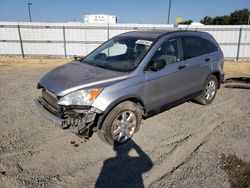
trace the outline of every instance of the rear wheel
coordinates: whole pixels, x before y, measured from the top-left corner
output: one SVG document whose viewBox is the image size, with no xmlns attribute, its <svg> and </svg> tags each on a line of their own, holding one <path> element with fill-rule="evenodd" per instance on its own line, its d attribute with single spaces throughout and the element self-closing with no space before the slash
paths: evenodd
<svg viewBox="0 0 250 188">
<path fill-rule="evenodd" d="M 111 145 L 115 143 L 122 144 L 129 140 L 137 130 L 138 130 L 141 123 L 141 115 L 140 111 L 138 107 L 139 106 L 134 103 L 129 101 L 126 101 L 121 103 L 111 110 L 107 116 L 106 117 L 100 129 L 98 129 L 98 134 L 102 141 Z"/>
<path fill-rule="evenodd" d="M 204 105 L 208 105 L 208 104 L 212 103 L 216 95 L 218 87 L 218 82 L 217 78 L 213 75 L 210 75 L 207 79 L 203 88 L 201 95 L 196 98 L 195 100 L 199 103 Z"/>
</svg>

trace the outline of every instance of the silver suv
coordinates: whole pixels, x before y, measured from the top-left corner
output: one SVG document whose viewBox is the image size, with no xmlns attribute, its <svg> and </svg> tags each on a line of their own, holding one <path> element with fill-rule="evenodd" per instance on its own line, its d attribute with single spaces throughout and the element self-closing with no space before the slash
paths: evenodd
<svg viewBox="0 0 250 188">
<path fill-rule="evenodd" d="M 204 105 L 208 105 L 214 100 L 217 90 L 224 78 L 223 65 L 223 53 L 214 38 L 209 33 L 194 31 L 137 31 L 125 33 L 117 36 L 107 41 L 87 56 L 78 61 L 74 61 L 59 67 L 51 71 L 41 78 L 37 86 L 42 91 L 42 95 L 34 101 L 34 104 L 40 112 L 55 123 L 65 129 L 69 129 L 78 135 L 90 137 L 95 130 L 101 139 L 108 144 L 123 143 L 130 139 L 139 129 L 141 120 L 189 100 L 193 99 Z"/>
</svg>

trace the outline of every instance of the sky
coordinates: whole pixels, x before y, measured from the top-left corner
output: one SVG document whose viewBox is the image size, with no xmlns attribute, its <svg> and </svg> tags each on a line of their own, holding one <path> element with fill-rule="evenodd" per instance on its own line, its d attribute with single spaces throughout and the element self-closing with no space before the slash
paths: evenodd
<svg viewBox="0 0 250 188">
<path fill-rule="evenodd" d="M 29 21 L 28 10 L 27 6 L 28 2 L 32 2 L 31 9 L 32 21 L 37 22 L 66 22 L 77 21 L 82 22 L 83 18 L 83 14 L 107 14 L 116 15 L 118 19 L 118 23 L 137 23 L 160 24 L 166 24 L 168 19 L 168 12 L 169 0 L 94 0 L 0 0 L 0 21 Z M 175 23 L 175 17 L 181 17 L 183 21 L 190 19 L 198 22 L 205 16 L 218 16 L 227 15 L 231 12 L 237 9 L 250 8 L 250 0 L 172 0 L 170 23 Z"/>
</svg>

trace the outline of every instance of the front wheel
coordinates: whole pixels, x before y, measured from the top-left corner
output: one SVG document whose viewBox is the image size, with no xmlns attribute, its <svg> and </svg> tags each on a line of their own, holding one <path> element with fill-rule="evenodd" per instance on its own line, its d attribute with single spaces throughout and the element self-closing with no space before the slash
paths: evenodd
<svg viewBox="0 0 250 188">
<path fill-rule="evenodd" d="M 208 105 L 208 104 L 212 103 L 216 95 L 218 87 L 218 82 L 217 78 L 213 75 L 210 75 L 207 79 L 203 88 L 201 95 L 196 98 L 195 100 L 199 103 L 204 105 Z"/>
<path fill-rule="evenodd" d="M 103 141 L 108 144 L 112 145 L 115 143 L 122 144 L 129 140 L 137 130 L 138 130 L 141 123 L 141 114 L 137 104 L 134 103 L 129 101 L 126 101 L 121 103 L 111 110 L 109 113 L 106 117 L 102 125 L 98 130 L 98 135 L 101 139 Z"/>
</svg>

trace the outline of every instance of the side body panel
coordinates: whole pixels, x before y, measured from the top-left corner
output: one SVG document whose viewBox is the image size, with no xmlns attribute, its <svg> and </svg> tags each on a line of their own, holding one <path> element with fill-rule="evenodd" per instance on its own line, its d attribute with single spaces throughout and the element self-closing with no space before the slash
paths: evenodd
<svg viewBox="0 0 250 188">
<path fill-rule="evenodd" d="M 218 51 L 214 52 L 210 54 L 211 56 L 211 62 L 213 70 L 213 72 L 217 72 L 220 73 L 221 77 L 221 79 L 225 78 L 224 77 L 224 73 L 225 74 L 223 69 L 224 67 L 224 56 L 222 50 L 221 51 L 220 47 L 217 42 L 213 37 L 213 36 L 207 33 L 205 35 L 204 33 L 204 38 L 205 38 L 209 40 L 215 44 L 218 48 Z M 220 80 L 222 81 L 224 80 Z"/>
<path fill-rule="evenodd" d="M 146 76 L 145 93 L 144 97 L 147 101 L 148 110 L 152 110 L 160 107 L 161 106 L 179 99 L 187 95 L 188 81 L 189 74 L 187 61 L 181 60 L 183 59 L 182 54 L 182 50 L 180 37 L 177 35 L 170 36 L 162 37 L 162 41 L 158 45 L 161 47 L 154 53 L 158 54 L 159 58 L 164 57 L 179 57 L 171 63 L 167 62 L 168 60 L 171 61 L 170 59 L 165 59 L 166 65 L 163 69 L 155 72 L 153 71 L 144 71 Z M 169 55 L 163 55 L 168 53 L 169 46 L 172 50 Z M 175 45 L 173 45 L 173 40 L 174 42 Z M 158 53 L 160 49 L 160 54 Z M 171 55 L 171 53 L 176 55 Z"/>
<path fill-rule="evenodd" d="M 128 98 L 138 98 L 145 106 L 147 112 L 174 101 L 194 93 L 201 91 L 204 83 L 209 74 L 216 70 L 218 70 L 222 75 L 223 71 L 219 62 L 223 61 L 223 56 L 220 51 L 200 56 L 168 65 L 162 70 L 155 72 L 145 71 L 145 68 L 159 47 L 167 40 L 174 37 L 179 37 L 189 35 L 188 31 L 187 32 L 171 33 L 160 38 L 154 45 L 136 69 L 128 75 L 127 79 L 118 82 L 105 88 L 95 101 L 92 106 L 102 111 L 106 110 L 116 102 L 122 101 Z M 179 65 L 183 65 L 186 67 L 180 70 L 178 69 Z M 204 33 L 198 33 L 202 38 Z M 194 36 L 198 36 L 196 32 Z"/>
<path fill-rule="evenodd" d="M 145 84 L 145 88 L 146 92 L 144 98 L 147 100 L 148 110 L 150 110 L 154 109 L 171 102 L 179 99 L 187 95 L 187 90 L 189 73 L 188 72 L 187 63 L 186 61 L 182 61 L 177 63 L 167 65 L 163 70 L 156 72 L 152 72 L 148 71 L 144 74 L 146 74 L 147 83 Z M 177 68 L 180 66 L 184 66 L 186 67 L 180 70 Z"/>
</svg>

